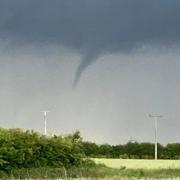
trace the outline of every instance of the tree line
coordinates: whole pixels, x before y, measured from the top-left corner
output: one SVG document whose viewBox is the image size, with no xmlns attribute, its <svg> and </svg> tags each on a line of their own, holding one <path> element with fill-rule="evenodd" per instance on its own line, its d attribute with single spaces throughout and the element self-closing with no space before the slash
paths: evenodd
<svg viewBox="0 0 180 180">
<path fill-rule="evenodd" d="M 0 128 L 0 171 L 10 171 L 13 169 L 29 168 L 48 167 L 62 167 L 66 168 L 74 166 L 82 166 L 86 158 L 86 157 L 95 158 L 126 158 L 149 159 L 154 159 L 154 144 L 148 143 L 129 142 L 123 145 L 113 145 L 105 144 L 99 145 L 95 143 L 83 141 L 78 130 L 71 135 L 63 136 L 45 136 L 41 134 L 37 133 L 33 131 L 23 131 L 20 129 L 4 129 Z M 158 144 L 158 158 L 165 159 L 180 159 L 180 143 L 173 144 L 168 144 L 165 146 Z"/>
<path fill-rule="evenodd" d="M 83 142 L 82 140 L 81 145 L 81 149 L 84 154 L 88 157 L 101 158 L 113 158 L 132 159 L 153 159 L 154 157 L 154 145 L 155 144 L 146 142 L 148 143 L 142 142 L 144 143 L 133 142 L 129 142 L 125 144 L 121 145 L 113 145 L 105 144 L 99 145 L 95 143 L 91 142 Z M 158 144 L 158 158 L 161 159 L 180 159 L 180 143 L 172 143 L 164 146 L 160 144 Z"/>
</svg>

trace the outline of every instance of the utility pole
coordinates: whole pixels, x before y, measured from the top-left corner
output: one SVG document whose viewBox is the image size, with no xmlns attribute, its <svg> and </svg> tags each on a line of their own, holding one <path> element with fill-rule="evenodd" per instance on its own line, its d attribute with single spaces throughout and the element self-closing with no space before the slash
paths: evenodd
<svg viewBox="0 0 180 180">
<path fill-rule="evenodd" d="M 40 111 L 43 113 L 44 121 L 44 135 L 47 135 L 47 113 L 51 111 Z"/>
<path fill-rule="evenodd" d="M 158 151 L 157 147 L 158 143 L 157 132 L 158 125 L 157 127 L 158 118 L 162 118 L 164 116 L 160 115 L 153 115 L 149 114 L 150 119 L 151 118 L 154 118 L 155 128 L 155 160 L 159 159 L 158 158 Z"/>
</svg>

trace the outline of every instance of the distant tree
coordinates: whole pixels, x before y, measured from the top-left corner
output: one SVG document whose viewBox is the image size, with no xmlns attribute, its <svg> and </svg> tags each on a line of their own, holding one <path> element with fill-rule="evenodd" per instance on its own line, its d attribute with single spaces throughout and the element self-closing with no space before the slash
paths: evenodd
<svg viewBox="0 0 180 180">
<path fill-rule="evenodd" d="M 118 158 L 122 155 L 125 154 L 124 146 L 122 145 L 114 145 L 110 148 L 112 149 L 111 152 L 111 157 L 114 158 Z"/>
<path fill-rule="evenodd" d="M 154 156 L 154 144 L 150 143 L 142 143 L 140 144 L 141 148 L 141 157 L 144 158 L 152 159 Z"/>
<path fill-rule="evenodd" d="M 135 157 L 135 156 L 139 158 L 141 158 L 142 155 L 140 154 L 142 154 L 140 145 L 138 144 L 140 143 L 134 142 L 130 142 L 126 144 L 124 148 L 125 148 L 125 151 L 126 153 L 129 157 L 130 159 L 132 155 L 133 156 Z"/>
<path fill-rule="evenodd" d="M 101 156 L 108 157 L 112 157 L 112 149 L 111 145 L 105 144 L 99 146 L 99 150 L 98 151 Z"/>
<path fill-rule="evenodd" d="M 166 149 L 165 147 L 165 152 L 164 153 L 166 158 L 173 159 L 177 158 L 178 160 L 180 157 L 180 143 L 175 143 L 171 144 L 167 144 Z"/>
<path fill-rule="evenodd" d="M 82 147 L 82 150 L 87 157 L 98 157 L 99 155 L 99 148 L 97 144 L 90 142 L 82 142 L 81 149 Z"/>
</svg>

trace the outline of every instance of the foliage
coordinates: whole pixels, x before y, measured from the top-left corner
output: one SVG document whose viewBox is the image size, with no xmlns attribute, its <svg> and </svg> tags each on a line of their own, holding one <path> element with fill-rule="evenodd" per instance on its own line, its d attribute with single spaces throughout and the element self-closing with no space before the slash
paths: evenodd
<svg viewBox="0 0 180 180">
<path fill-rule="evenodd" d="M 13 169 L 21 168 L 54 167 L 60 167 L 62 166 L 67 167 L 75 165 L 79 165 L 81 162 L 81 154 L 80 154 L 78 142 L 76 141 L 77 135 L 64 137 L 58 136 L 54 136 L 52 137 L 41 135 L 32 131 L 23 131 L 19 129 L 11 129 L 7 130 L 3 129 L 0 129 L 0 169 L 4 171 L 10 171 Z"/>
<path fill-rule="evenodd" d="M 91 142 L 83 141 L 80 135 L 79 130 L 72 134 L 65 136 L 45 136 L 35 132 L 31 131 L 23 131 L 20 129 L 4 129 L 0 128 L 0 170 L 4 172 L 9 172 L 14 169 L 31 168 L 47 167 L 58 168 L 62 167 L 65 168 L 69 168 L 73 166 L 81 166 L 82 164 L 83 158 L 88 157 L 114 158 L 131 159 L 152 159 L 154 156 L 154 144 L 148 143 L 129 142 L 123 145 L 113 145 L 105 144 L 99 145 L 95 143 Z M 165 146 L 158 144 L 158 154 L 159 158 L 164 159 L 180 159 L 180 143 L 169 144 Z"/>
<path fill-rule="evenodd" d="M 170 170 L 161 170 L 156 171 L 143 169 L 137 170 L 130 169 L 122 163 L 118 165 L 118 169 L 109 168 L 104 165 L 95 164 L 94 162 L 85 158 L 86 157 L 124 158 L 124 159 L 128 158 L 139 159 L 143 158 L 152 159 L 154 156 L 154 144 L 148 143 L 129 142 L 123 145 L 113 145 L 105 144 L 99 145 L 92 142 L 83 141 L 79 131 L 66 136 L 45 136 L 32 131 L 23 131 L 20 129 L 4 129 L 0 128 L 0 178 L 18 178 L 20 179 L 39 178 L 43 179 L 47 177 L 52 178 L 63 178 L 100 177 L 111 177 L 115 176 L 120 177 L 131 177 L 131 175 L 138 178 L 141 177 L 150 177 L 155 174 L 159 177 L 163 177 L 163 173 L 169 173 Z M 180 159 L 180 142 L 175 144 L 169 144 L 165 146 L 158 144 L 158 154 L 160 159 Z M 173 170 L 177 177 L 180 177 L 180 170 Z M 145 163 L 149 168 L 148 162 Z M 141 160 L 133 160 L 134 162 Z"/>
<path fill-rule="evenodd" d="M 94 143 L 90 142 L 85 142 L 81 141 L 81 150 L 84 154 L 86 157 L 107 158 L 113 158 L 132 159 L 153 159 L 154 157 L 154 144 L 152 143 L 145 143 L 131 142 L 126 143 L 128 144 L 120 145 L 110 145 L 106 144 L 98 145 Z M 168 144 L 165 146 L 160 145 L 162 144 L 158 144 L 158 158 L 163 159 L 180 159 L 180 143 L 176 143 L 172 144 Z"/>
</svg>

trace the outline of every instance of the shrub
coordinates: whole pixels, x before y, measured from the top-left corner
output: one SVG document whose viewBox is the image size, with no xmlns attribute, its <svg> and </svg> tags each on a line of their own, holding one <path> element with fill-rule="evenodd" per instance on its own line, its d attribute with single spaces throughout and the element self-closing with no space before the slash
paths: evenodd
<svg viewBox="0 0 180 180">
<path fill-rule="evenodd" d="M 12 169 L 21 168 L 46 167 L 60 167 L 62 166 L 67 167 L 76 165 L 77 167 L 81 162 L 81 155 L 78 148 L 79 144 L 74 138 L 70 137 L 66 137 L 56 136 L 50 137 L 41 135 L 32 131 L 23 131 L 19 129 L 11 129 L 7 130 L 3 129 L 0 129 L 0 169 L 6 171 L 11 171 Z"/>
</svg>

